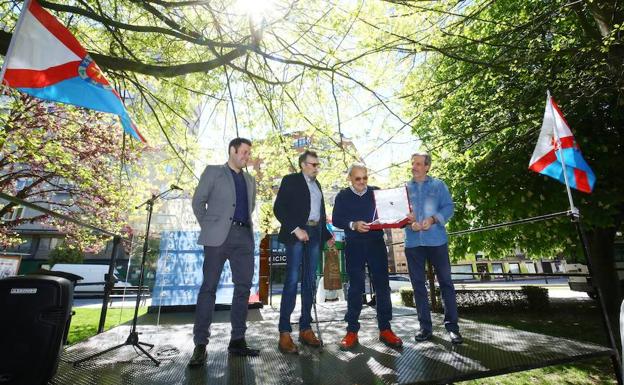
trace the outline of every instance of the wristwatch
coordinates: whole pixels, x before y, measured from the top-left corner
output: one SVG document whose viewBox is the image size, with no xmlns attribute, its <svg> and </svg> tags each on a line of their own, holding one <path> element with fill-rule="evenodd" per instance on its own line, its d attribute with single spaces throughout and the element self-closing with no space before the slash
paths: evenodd
<svg viewBox="0 0 624 385">
<path fill-rule="evenodd" d="M 352 220 L 349 224 L 350 229 L 354 231 L 355 231 L 355 222 L 353 221 Z"/>
</svg>

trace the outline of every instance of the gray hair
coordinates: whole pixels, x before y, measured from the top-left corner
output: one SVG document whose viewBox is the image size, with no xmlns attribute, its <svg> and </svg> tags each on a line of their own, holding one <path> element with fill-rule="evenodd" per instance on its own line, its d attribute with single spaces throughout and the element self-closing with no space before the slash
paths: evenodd
<svg viewBox="0 0 624 385">
<path fill-rule="evenodd" d="M 424 157 L 424 161 L 425 165 L 430 166 L 431 164 L 431 157 L 429 153 L 425 152 L 416 152 L 411 155 L 411 160 L 413 160 L 413 158 L 417 156 L 421 156 Z"/>
<path fill-rule="evenodd" d="M 354 163 L 348 168 L 347 173 L 348 174 L 346 175 L 351 176 L 353 170 L 356 169 L 362 169 L 366 171 L 368 171 L 367 167 L 364 164 L 360 163 Z"/>
</svg>

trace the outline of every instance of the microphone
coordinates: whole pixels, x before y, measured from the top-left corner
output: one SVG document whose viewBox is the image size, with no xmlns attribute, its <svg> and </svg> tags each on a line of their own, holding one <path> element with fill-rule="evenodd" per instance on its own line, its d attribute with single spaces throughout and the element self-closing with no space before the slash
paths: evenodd
<svg viewBox="0 0 624 385">
<path fill-rule="evenodd" d="M 180 187 L 174 184 L 171 184 L 170 186 L 171 190 L 178 190 L 182 191 L 184 190 Z"/>
</svg>

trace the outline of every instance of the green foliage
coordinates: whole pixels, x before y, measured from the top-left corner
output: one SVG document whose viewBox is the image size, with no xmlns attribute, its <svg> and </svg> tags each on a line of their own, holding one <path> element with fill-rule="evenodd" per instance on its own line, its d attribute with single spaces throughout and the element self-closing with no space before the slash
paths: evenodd
<svg viewBox="0 0 624 385">
<path fill-rule="evenodd" d="M 50 252 L 48 262 L 49 265 L 52 266 L 58 263 L 82 263 L 84 259 L 84 255 L 83 251 L 76 247 L 62 243 L 56 247 Z"/>
<path fill-rule="evenodd" d="M 432 44 L 435 48 L 412 74 L 405 87 L 406 108 L 414 117 L 414 133 L 422 138 L 435 155 L 431 173 L 446 180 L 456 202 L 456 213 L 449 226 L 450 231 L 477 227 L 566 210 L 568 205 L 564 187 L 558 182 L 528 170 L 528 162 L 535 146 L 543 115 L 546 90 L 550 90 L 559 103 L 588 162 L 598 177 L 594 194 L 573 193 L 575 203 L 580 208 L 585 223 L 590 229 L 619 227 L 624 210 L 624 174 L 612 165 L 624 162 L 622 149 L 624 120 L 621 107 L 621 51 L 615 49 L 615 43 L 600 38 L 591 8 L 581 4 L 568 8 L 563 1 L 499 1 L 491 3 L 478 1 L 462 8 L 422 45 Z M 517 249 L 526 250 L 531 257 L 551 256 L 557 253 L 580 254 L 579 243 L 570 220 L 556 220 L 451 238 L 453 258 L 461 260 L 465 253 L 483 251 L 494 257 L 505 257 Z"/>
</svg>

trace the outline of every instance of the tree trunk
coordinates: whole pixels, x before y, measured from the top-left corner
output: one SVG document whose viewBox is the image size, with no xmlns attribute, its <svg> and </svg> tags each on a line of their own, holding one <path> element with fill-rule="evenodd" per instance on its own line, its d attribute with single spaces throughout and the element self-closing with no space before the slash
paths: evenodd
<svg viewBox="0 0 624 385">
<path fill-rule="evenodd" d="M 616 232 L 616 227 L 598 228 L 588 231 L 587 235 L 592 263 L 593 284 L 601 289 L 609 314 L 617 320 L 621 300 L 620 285 L 614 259 L 614 243 Z"/>
</svg>

